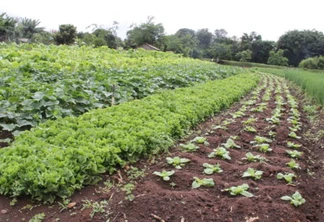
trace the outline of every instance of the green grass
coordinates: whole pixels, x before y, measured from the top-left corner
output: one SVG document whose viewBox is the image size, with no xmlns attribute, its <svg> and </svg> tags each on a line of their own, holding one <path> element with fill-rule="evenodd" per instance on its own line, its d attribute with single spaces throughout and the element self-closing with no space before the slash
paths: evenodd
<svg viewBox="0 0 324 222">
<path fill-rule="evenodd" d="M 319 104 L 324 105 L 324 71 L 320 72 L 318 71 L 314 72 L 309 70 L 295 69 L 291 68 L 288 68 L 284 69 L 258 69 L 264 72 L 274 74 L 285 78 L 293 82 L 299 86 L 310 96 L 316 100 Z"/>
</svg>

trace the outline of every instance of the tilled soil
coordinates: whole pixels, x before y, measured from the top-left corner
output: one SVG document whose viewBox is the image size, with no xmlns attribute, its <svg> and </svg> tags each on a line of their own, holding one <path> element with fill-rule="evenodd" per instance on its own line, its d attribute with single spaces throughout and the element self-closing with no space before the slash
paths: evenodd
<svg viewBox="0 0 324 222">
<path fill-rule="evenodd" d="M 61 205 L 57 203 L 51 206 L 31 202 L 26 198 L 20 198 L 14 206 L 10 206 L 10 199 L 6 197 L 0 197 L 0 221 L 27 221 L 36 214 L 45 213 L 45 221 L 114 221 L 131 222 L 168 221 L 189 222 L 204 221 L 251 222 L 258 221 L 267 222 L 278 221 L 289 222 L 324 221 L 324 172 L 323 161 L 324 135 L 323 118 L 317 117 L 318 121 L 313 124 L 309 122 L 302 108 L 303 104 L 301 97 L 295 90 L 291 91 L 299 105 L 301 128 L 296 133 L 301 139 L 295 139 L 288 136 L 291 131 L 292 123 L 288 120 L 291 115 L 291 109 L 285 89 L 286 82 L 276 77 L 269 76 L 264 78 L 260 84 L 258 93 L 251 94 L 240 103 L 235 104 L 232 108 L 198 126 L 193 133 L 170 149 L 169 153 L 144 159 L 133 166 L 127 166 L 111 176 L 105 174 L 103 182 L 95 186 L 88 186 L 71 197 L 69 205 L 61 200 Z M 291 169 L 286 165 L 291 159 L 285 151 L 294 149 L 287 148 L 287 141 L 302 145 L 297 150 L 303 152 L 302 157 L 294 160 L 300 165 L 300 169 Z M 216 147 L 224 146 L 230 137 L 241 148 L 228 148 L 231 159 L 227 160 L 220 157 L 207 157 Z M 272 151 L 268 152 L 260 152 L 259 148 L 250 142 L 258 135 L 272 140 L 269 144 Z M 224 189 L 244 184 L 249 186 L 248 192 L 252 193 L 254 197 L 246 197 L 241 195 L 233 196 Z M 290 196 L 297 191 L 302 195 L 306 202 L 300 206 L 296 207 L 280 198 L 286 195 Z M 192 189 L 193 177 L 204 178 L 211 178 L 216 184 L 212 187 L 202 187 Z M 280 124 L 273 124 L 265 119 L 272 117 L 274 109 L 278 106 L 278 95 L 282 96 Z M 178 169 L 167 163 L 166 157 L 177 157 L 190 159 L 189 163 Z M 222 172 L 209 175 L 204 174 L 203 163 L 220 164 Z M 263 171 L 262 178 L 258 180 L 241 176 L 249 168 Z M 152 173 L 161 170 L 176 171 L 169 181 L 165 181 Z M 291 184 L 276 178 L 278 173 L 294 173 L 296 177 Z M 248 162 L 245 158 L 247 152 L 264 157 L 267 161 L 257 162 Z M 184 152 L 180 144 L 193 143 L 200 148 L 194 152 Z M 198 144 L 191 141 L 198 136 L 207 138 L 208 144 Z M 260 112 L 255 111 L 262 103 L 266 103 L 264 110 Z M 254 128 L 257 132 L 249 132 L 245 129 L 247 125 Z M 241 110 L 245 116 L 237 117 L 232 115 Z M 265 96 L 267 89 L 270 93 L 269 99 Z M 249 104 L 245 102 L 251 100 L 256 102 Z M 271 137 L 269 131 L 277 133 Z M 247 123 L 252 117 L 256 120 Z M 277 92 L 278 87 L 283 90 Z"/>
</svg>

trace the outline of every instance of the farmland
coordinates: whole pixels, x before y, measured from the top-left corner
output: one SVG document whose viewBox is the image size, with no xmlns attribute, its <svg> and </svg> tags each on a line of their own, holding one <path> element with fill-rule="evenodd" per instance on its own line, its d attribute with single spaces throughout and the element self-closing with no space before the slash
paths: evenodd
<svg viewBox="0 0 324 222">
<path fill-rule="evenodd" d="M 323 174 L 322 161 L 323 133 L 320 109 L 305 99 L 301 91 L 285 79 L 266 73 L 253 73 L 239 68 L 225 67 L 196 60 L 188 60 L 172 54 L 138 51 L 110 51 L 107 56 L 102 48 L 93 52 L 88 48 L 49 48 L 48 59 L 39 59 L 46 48 L 16 48 L 12 46 L 2 46 L 6 51 L 0 61 L 3 68 L 1 74 L 6 80 L 2 82 L 2 105 L 6 103 L 7 107 L 3 106 L 2 128 L 14 131 L 24 129 L 18 120 L 7 115 L 23 116 L 25 101 L 43 104 L 33 111 L 35 115 L 23 120 L 35 123 L 30 130 L 20 133 L 10 145 L 0 150 L 0 193 L 4 195 L 0 197 L 1 221 L 25 221 L 31 219 L 41 221 L 263 221 L 320 221 L 323 217 Z M 66 96 L 75 94 L 70 103 L 61 101 L 57 88 L 61 88 Z M 54 105 L 60 115 L 47 115 Z M 26 89 L 14 91 L 14 85 L 22 84 Z M 108 93 L 103 100 L 99 96 L 102 91 Z M 110 107 L 113 96 L 116 101 L 114 106 Z M 61 112 L 71 108 L 67 115 Z M 73 83 L 65 85 L 67 79 Z M 55 105 L 48 103 L 52 99 Z"/>
<path fill-rule="evenodd" d="M 210 80 L 220 79 L 243 72 L 241 68 L 223 67 L 206 62 L 183 58 L 172 53 L 150 52 L 139 50 L 120 51 L 103 48 L 56 46 L 2 44 L 0 47 L 1 51 L 0 60 L 0 111 L 0 125 L 4 129 L 18 135 L 20 131 L 34 126 L 49 119 L 55 119 L 68 116 L 77 116 L 96 108 L 101 108 L 131 100 L 143 98 L 147 96 L 164 90 L 190 86 Z"/>
</svg>

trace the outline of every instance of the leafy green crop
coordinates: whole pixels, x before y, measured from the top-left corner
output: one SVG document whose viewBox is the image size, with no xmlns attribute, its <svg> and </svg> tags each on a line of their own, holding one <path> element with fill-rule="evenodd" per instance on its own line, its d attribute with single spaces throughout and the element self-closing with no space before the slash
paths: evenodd
<svg viewBox="0 0 324 222">
<path fill-rule="evenodd" d="M 229 188 L 227 188 L 221 191 L 229 191 L 231 195 L 235 196 L 240 194 L 241 195 L 248 197 L 253 197 L 253 194 L 247 191 L 249 188 L 248 184 L 243 184 L 239 186 L 233 186 Z"/>
<path fill-rule="evenodd" d="M 242 177 L 251 177 L 256 180 L 262 179 L 261 178 L 263 174 L 263 171 L 256 170 L 252 168 L 249 168 L 244 172 Z"/>
<path fill-rule="evenodd" d="M 303 153 L 295 150 L 292 151 L 288 150 L 286 152 L 290 157 L 295 158 L 300 158 L 301 157 Z"/>
<path fill-rule="evenodd" d="M 185 151 L 186 152 L 193 152 L 197 150 L 198 148 L 199 150 L 199 146 L 196 146 L 196 145 L 192 143 L 187 143 L 189 144 L 180 144 L 181 149 Z"/>
<path fill-rule="evenodd" d="M 192 188 L 195 189 L 200 187 L 201 186 L 213 187 L 215 184 L 213 179 L 212 178 L 208 178 L 200 179 L 196 177 L 193 178 L 194 180 L 192 184 Z"/>
<path fill-rule="evenodd" d="M 229 155 L 229 151 L 225 149 L 227 148 L 222 147 L 217 147 L 217 148 L 213 150 L 214 151 L 207 156 L 210 158 L 218 156 L 222 158 L 222 159 L 231 160 L 231 157 Z"/>
<path fill-rule="evenodd" d="M 228 149 L 231 148 L 242 148 L 240 146 L 235 143 L 233 139 L 229 138 L 229 140 L 228 138 L 225 144 L 221 144 L 226 148 Z"/>
<path fill-rule="evenodd" d="M 167 157 L 166 159 L 168 164 L 174 165 L 173 166 L 177 169 L 182 169 L 182 168 L 186 163 L 190 162 L 190 160 L 186 158 L 181 158 L 177 156 L 172 158 L 171 157 Z"/>
<path fill-rule="evenodd" d="M 220 173 L 224 171 L 221 168 L 219 163 L 217 164 L 211 165 L 213 164 L 204 163 L 203 166 L 205 169 L 204 168 L 204 173 L 209 175 L 214 173 L 217 172 L 215 173 Z"/>
<path fill-rule="evenodd" d="M 266 158 L 259 155 L 253 155 L 252 153 L 248 152 L 248 154 L 247 152 L 245 156 L 247 156 L 241 159 L 245 159 L 250 162 L 260 162 L 268 160 Z"/>
<path fill-rule="evenodd" d="M 285 173 L 287 174 L 278 173 L 277 175 L 277 179 L 285 179 L 286 182 L 288 182 L 288 184 L 291 184 L 293 180 L 294 176 L 295 177 L 297 176 L 293 173 Z"/>
<path fill-rule="evenodd" d="M 72 115 L 77 116 L 93 109 L 107 107 L 114 104 L 118 104 L 135 99 L 140 99 L 152 94 L 160 92 L 164 90 L 190 86 L 212 80 L 225 78 L 243 72 L 242 68 L 224 67 L 212 63 L 182 57 L 174 53 L 153 52 L 142 50 L 114 50 L 105 48 L 80 47 L 76 46 L 34 45 L 0 44 L 0 110 L 5 111 L 0 113 L 0 128 L 10 131 L 17 131 L 33 127 L 42 122 Z"/>
<path fill-rule="evenodd" d="M 107 172 L 111 173 L 118 167 L 137 160 L 142 157 L 166 151 L 173 144 L 175 140 L 186 134 L 190 128 L 206 118 L 213 115 L 240 98 L 255 86 L 260 76 L 250 74 L 242 74 L 222 80 L 215 81 L 186 88 L 180 88 L 152 95 L 140 100 L 136 100 L 111 107 L 92 110 L 78 117 L 67 117 L 54 120 L 49 120 L 28 131 L 21 133 L 9 147 L 0 149 L 0 194 L 16 197 L 23 195 L 29 195 L 34 199 L 52 203 L 57 196 L 64 198 L 72 195 L 75 190 L 81 189 L 84 185 L 96 183 L 101 179 L 100 174 Z"/>
<path fill-rule="evenodd" d="M 297 207 L 305 203 L 306 201 L 298 191 L 297 191 L 291 196 L 285 196 L 281 197 L 281 200 L 286 200 L 290 201 L 290 203 L 296 207 Z"/>
<path fill-rule="evenodd" d="M 161 178 L 165 181 L 169 181 L 170 180 L 170 176 L 171 176 L 176 172 L 172 170 L 173 171 L 167 171 L 163 170 L 162 172 L 155 171 L 153 174 L 158 176 L 163 177 Z"/>
<path fill-rule="evenodd" d="M 203 144 L 207 146 L 208 144 L 209 146 L 208 140 L 207 142 L 207 138 L 203 137 L 198 137 L 200 136 L 196 137 L 192 140 L 190 141 L 193 142 L 200 144 Z"/>
</svg>

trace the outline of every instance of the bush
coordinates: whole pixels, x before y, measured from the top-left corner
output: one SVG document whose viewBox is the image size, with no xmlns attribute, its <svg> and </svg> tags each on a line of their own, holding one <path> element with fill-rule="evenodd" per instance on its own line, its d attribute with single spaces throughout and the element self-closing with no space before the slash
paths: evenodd
<svg viewBox="0 0 324 222">
<path fill-rule="evenodd" d="M 302 60 L 299 65 L 299 68 L 312 69 L 317 69 L 324 70 L 324 56 L 319 56 L 321 57 L 315 57 Z"/>
</svg>

